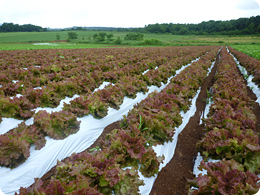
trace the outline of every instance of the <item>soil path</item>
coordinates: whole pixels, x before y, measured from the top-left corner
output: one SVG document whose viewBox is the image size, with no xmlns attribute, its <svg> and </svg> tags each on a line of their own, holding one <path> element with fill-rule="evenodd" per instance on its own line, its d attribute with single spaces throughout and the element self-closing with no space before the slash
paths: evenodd
<svg viewBox="0 0 260 195">
<path fill-rule="evenodd" d="M 219 59 L 217 57 L 214 67 L 202 86 L 201 91 L 197 99 L 196 104 L 197 109 L 194 116 L 190 118 L 189 122 L 180 134 L 179 133 L 177 144 L 174 155 L 170 162 L 160 171 L 154 184 L 150 195 L 182 195 L 187 194 L 187 190 L 185 188 L 186 182 L 186 178 L 193 179 L 193 173 L 194 160 L 197 155 L 196 145 L 197 141 L 201 139 L 203 132 L 203 126 L 199 124 L 201 115 L 205 109 L 207 96 L 207 92 L 214 83 L 214 77 L 216 72 Z"/>
</svg>

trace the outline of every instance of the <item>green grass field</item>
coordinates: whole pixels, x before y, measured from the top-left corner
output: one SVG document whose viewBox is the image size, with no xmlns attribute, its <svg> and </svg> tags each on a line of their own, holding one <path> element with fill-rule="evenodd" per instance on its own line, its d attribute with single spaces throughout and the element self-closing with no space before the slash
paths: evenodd
<svg viewBox="0 0 260 195">
<path fill-rule="evenodd" d="M 248 55 L 255 58 L 260 59 L 260 45 L 231 45 L 233 48 L 247 54 Z"/>
<path fill-rule="evenodd" d="M 0 33 L 0 50 L 11 50 L 34 49 L 50 49 L 57 48 L 62 49 L 85 48 L 113 47 L 119 47 L 112 41 L 105 41 L 101 44 L 96 43 L 93 39 L 93 35 L 101 31 L 75 31 L 78 35 L 78 39 L 72 42 L 66 42 L 68 35 L 68 31 L 53 31 L 51 32 L 20 32 L 4 33 Z M 188 35 L 157 34 L 152 34 L 144 33 L 144 40 L 150 40 L 154 39 L 160 41 L 160 46 L 179 46 L 202 45 L 231 45 L 235 47 L 235 48 L 247 50 L 246 48 L 250 48 L 248 51 L 250 55 L 257 55 L 258 49 L 255 49 L 260 47 L 260 36 L 224 36 Z M 120 47 L 131 46 L 149 46 L 147 45 L 141 45 L 142 41 L 125 41 L 124 38 L 128 32 L 106 32 L 109 33 L 113 33 L 115 40 L 118 36 L 122 41 Z M 59 32 L 61 42 L 56 42 L 57 37 L 56 36 Z M 44 45 L 35 45 L 35 43 L 40 43 Z M 44 44 L 45 43 L 52 43 L 50 44 Z"/>
<path fill-rule="evenodd" d="M 67 43 L 51 43 L 48 45 L 42 45 L 31 43 L 0 43 L 0 50 L 24 50 L 43 49 L 68 49 L 93 48 L 107 47 L 111 47 L 111 45 L 103 44 L 85 44 Z"/>
</svg>

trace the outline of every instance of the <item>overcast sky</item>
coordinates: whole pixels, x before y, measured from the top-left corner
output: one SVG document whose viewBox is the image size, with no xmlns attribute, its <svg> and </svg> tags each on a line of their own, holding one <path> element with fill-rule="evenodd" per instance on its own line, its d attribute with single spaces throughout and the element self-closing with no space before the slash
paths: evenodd
<svg viewBox="0 0 260 195">
<path fill-rule="evenodd" d="M 42 1 L 32 0 L 0 0 L 0 23 L 8 22 L 12 22 L 16 24 L 32 24 L 44 27 L 56 28 L 60 28 L 78 26 L 94 26 L 117 27 L 144 27 L 145 25 L 159 23 L 199 23 L 203 21 L 214 20 L 224 20 L 237 19 L 243 17 L 248 17 L 260 15 L 260 0 L 155 0 L 99 0 L 46 0 Z"/>
</svg>

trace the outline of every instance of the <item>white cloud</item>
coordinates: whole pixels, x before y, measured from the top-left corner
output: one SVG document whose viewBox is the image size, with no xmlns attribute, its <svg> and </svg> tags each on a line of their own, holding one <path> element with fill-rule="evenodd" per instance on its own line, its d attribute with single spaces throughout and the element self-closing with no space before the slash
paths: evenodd
<svg viewBox="0 0 260 195">
<path fill-rule="evenodd" d="M 260 8 L 259 3 L 254 0 L 239 0 L 237 6 L 238 9 L 245 10 L 253 10 L 258 9 Z"/>
<path fill-rule="evenodd" d="M 91 1 L 83 0 L 63 1 L 65 0 L 47 0 L 43 1 L 27 0 L 0 0 L 0 11 L 1 15 L 0 19 L 0 23 L 6 22 L 10 22 L 22 24 L 33 24 L 45 27 L 61 27 L 84 26 L 99 26 L 122 27 L 143 27 L 144 25 L 158 23 L 198 23 L 202 21 L 215 20 L 225 20 L 236 19 L 240 17 L 247 17 L 259 15 L 259 10 L 255 9 L 238 9 L 238 5 L 243 7 L 256 5 L 260 0 L 220 0 L 216 1 L 202 0 L 184 0 L 180 1 L 172 0 L 162 0 L 158 1 L 152 0 L 133 0 L 129 1 L 111 0 L 110 1 L 104 0 Z"/>
</svg>

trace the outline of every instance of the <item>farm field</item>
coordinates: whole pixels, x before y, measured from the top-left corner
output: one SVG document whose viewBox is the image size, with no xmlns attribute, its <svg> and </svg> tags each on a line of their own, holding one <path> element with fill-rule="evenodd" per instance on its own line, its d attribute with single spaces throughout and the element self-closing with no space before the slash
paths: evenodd
<svg viewBox="0 0 260 195">
<path fill-rule="evenodd" d="M 48 43 L 0 43 L 0 50 L 27 50 L 46 49 L 73 49 L 94 48 L 113 47 L 113 46 L 105 44 L 85 44 L 67 43 L 50 43 L 46 42 Z"/>
<path fill-rule="evenodd" d="M 260 61 L 230 47 L 209 46 L 117 48 L 57 49 L 0 51 L 0 107 L 1 111 L 0 136 L 0 189 L 6 194 L 81 194 L 179 194 L 217 193 L 236 194 L 241 192 L 254 195 L 259 189 L 260 148 L 259 144 L 260 120 Z M 208 172 L 203 177 L 194 165 L 194 158 L 196 164 Z"/>
<path fill-rule="evenodd" d="M 242 52 L 252 57 L 256 58 L 260 60 L 260 46 L 258 45 L 232 45 L 232 49 L 233 48 Z"/>
<path fill-rule="evenodd" d="M 112 33 L 114 41 L 119 37 L 122 41 L 121 45 L 117 45 L 112 41 L 105 41 L 101 43 L 96 43 L 93 39 L 93 35 L 102 31 L 75 31 L 78 35 L 78 39 L 71 42 L 65 42 L 68 38 L 68 31 L 53 31 L 51 32 L 20 32 L 0 33 L 0 50 L 20 50 L 27 49 L 25 50 L 34 49 L 64 49 L 87 48 L 114 47 L 143 46 L 150 46 L 143 43 L 146 40 L 155 40 L 159 41 L 159 46 L 185 46 L 208 45 L 250 45 L 254 44 L 259 48 L 260 40 L 259 36 L 234 36 L 216 35 L 212 36 L 208 35 L 183 35 L 161 34 L 157 34 L 143 33 L 144 37 L 144 41 L 129 41 L 123 40 L 128 33 L 128 32 L 105 31 L 108 34 Z M 61 41 L 57 41 L 56 35 L 59 34 Z"/>
</svg>

